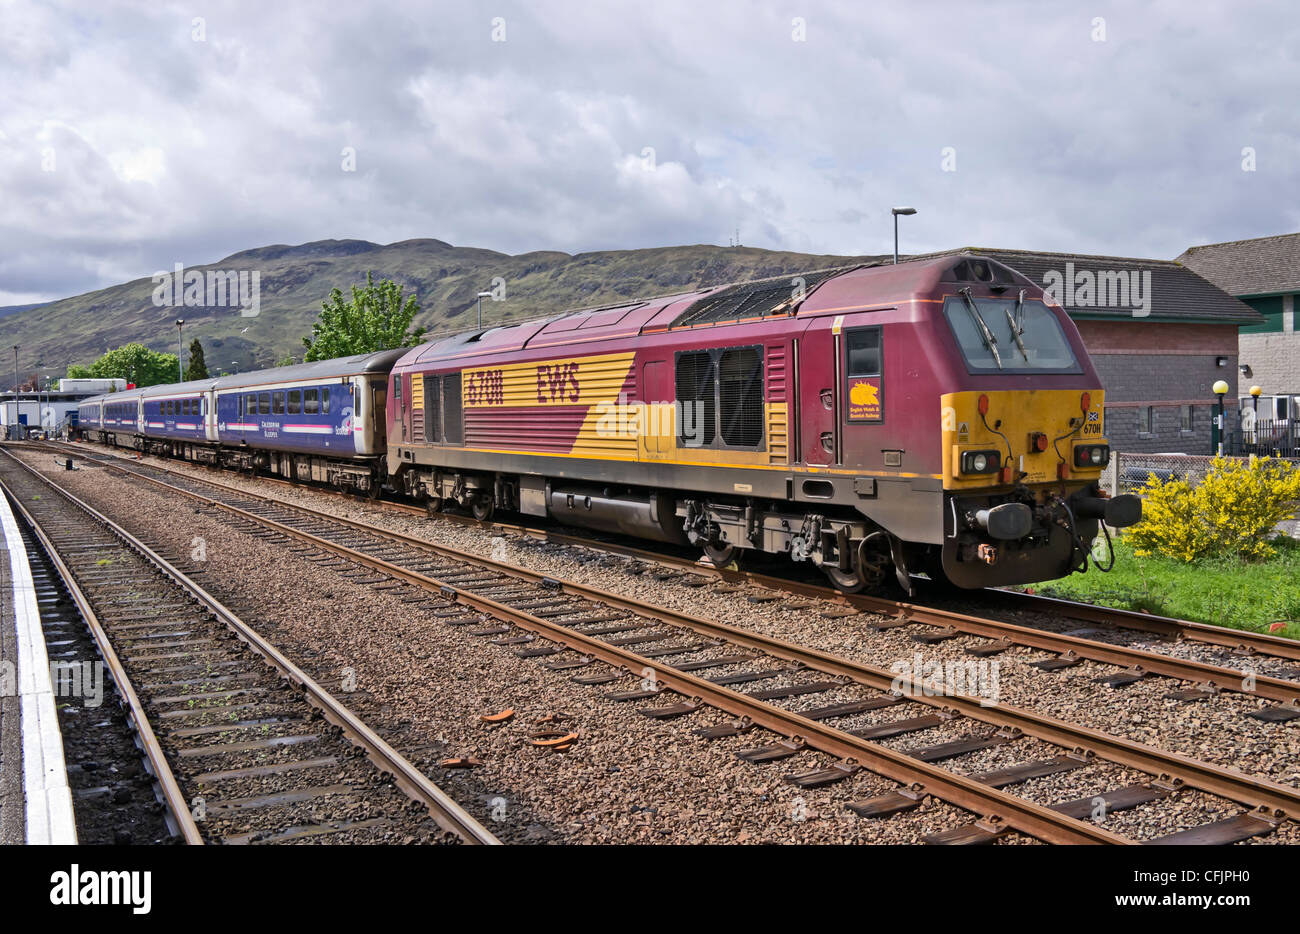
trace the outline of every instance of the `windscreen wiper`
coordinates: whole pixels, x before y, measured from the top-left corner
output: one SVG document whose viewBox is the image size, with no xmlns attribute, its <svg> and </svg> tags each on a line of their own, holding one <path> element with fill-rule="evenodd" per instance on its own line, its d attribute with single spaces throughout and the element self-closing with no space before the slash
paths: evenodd
<svg viewBox="0 0 1300 934">
<path fill-rule="evenodd" d="M 963 287 L 959 291 L 965 301 L 967 309 L 978 328 L 984 345 L 990 352 L 998 368 L 1002 370 L 1003 366 L 996 344 L 996 338 L 987 326 L 974 301 L 969 287 Z"/>
<path fill-rule="evenodd" d="M 1029 358 L 1022 337 L 1024 329 L 1023 324 L 1024 292 L 1023 288 L 1019 293 L 1014 316 L 1010 310 L 1004 307 L 1004 311 L 1011 329 L 1013 339 L 1025 360 L 1029 363 Z"/>
</svg>

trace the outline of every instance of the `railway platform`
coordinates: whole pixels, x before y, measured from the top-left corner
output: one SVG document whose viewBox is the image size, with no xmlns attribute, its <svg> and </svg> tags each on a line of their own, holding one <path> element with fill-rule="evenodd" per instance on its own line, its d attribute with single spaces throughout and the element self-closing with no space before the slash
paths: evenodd
<svg viewBox="0 0 1300 934">
<path fill-rule="evenodd" d="M 49 663 L 27 551 L 8 500 L 0 494 L 0 640 L 0 844 L 75 844 L 77 840 L 74 814 Z"/>
</svg>

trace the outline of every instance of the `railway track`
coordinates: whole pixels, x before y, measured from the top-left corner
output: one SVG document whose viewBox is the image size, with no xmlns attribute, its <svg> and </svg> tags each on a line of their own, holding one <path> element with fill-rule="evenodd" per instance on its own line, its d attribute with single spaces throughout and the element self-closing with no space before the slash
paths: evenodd
<svg viewBox="0 0 1300 934">
<path fill-rule="evenodd" d="M 0 460 L 0 484 L 51 560 L 94 639 L 101 658 L 122 699 L 161 793 L 170 825 L 185 843 L 393 842 L 404 838 L 495 844 L 494 837 L 337 700 L 186 575 L 131 534 L 5 451 Z"/>
<path fill-rule="evenodd" d="M 986 638 L 998 645 L 1019 646 L 1054 653 L 1057 657 L 1042 664 L 1046 670 L 1064 670 L 1087 660 L 1122 669 L 1104 678 L 1108 687 L 1120 687 L 1153 675 L 1192 682 L 1196 690 L 1184 699 L 1192 702 L 1217 691 L 1237 692 L 1272 700 L 1278 704 L 1254 715 L 1277 723 L 1300 718 L 1300 668 L 1283 669 L 1280 676 L 1262 674 L 1249 665 L 1229 667 L 1098 640 L 930 606 L 859 595 L 847 595 L 819 585 L 713 566 L 660 552 L 527 527 L 441 514 L 440 518 L 626 556 L 704 578 L 755 586 L 887 618 L 878 628 L 912 627 L 916 641 L 931 644 L 959 634 Z M 1259 658 L 1300 659 L 1300 644 L 1294 640 L 1151 616 L 1145 631 L 1158 633 L 1164 638 L 1187 639 L 1232 649 L 1248 662 Z M 998 598 L 1104 626 L 1136 628 L 1145 615 L 1051 599 L 998 591 Z M 154 477 L 169 477 L 179 483 L 205 484 L 221 493 L 258 497 L 215 481 L 155 465 L 146 465 L 96 451 L 93 458 L 118 470 L 152 471 Z M 59 445 L 59 453 L 87 454 L 74 445 Z M 387 505 L 424 515 L 425 510 L 403 504 Z M 330 518 L 326 513 L 312 511 L 317 517 Z"/>
<path fill-rule="evenodd" d="M 1015 638 L 1037 630 L 994 619 L 979 618 L 942 608 L 872 596 L 846 594 L 818 583 L 738 569 L 721 568 L 662 549 L 632 545 L 602 537 L 492 519 L 486 521 L 453 512 L 438 512 L 437 519 L 472 527 L 616 554 L 726 583 L 751 585 L 923 625 L 927 623 L 973 635 L 986 635 L 990 625 L 1001 629 L 1000 638 L 1032 647 L 1040 646 Z M 993 608 L 1038 613 L 1113 630 L 1126 630 L 1156 635 L 1162 639 L 1215 646 L 1247 658 L 1271 658 L 1300 662 L 1300 640 L 1198 622 L 1014 591 L 993 589 L 970 592 L 970 598 L 986 600 Z M 365 499 L 373 507 L 411 515 L 428 516 L 425 507 L 395 499 Z M 260 476 L 259 482 L 312 491 L 356 501 L 356 495 L 325 487 L 302 485 L 278 477 Z M 1081 659 L 1126 666 L 1130 660 L 1121 652 L 1108 657 L 1081 654 L 1093 640 L 1086 639 L 1063 648 Z M 56 442 L 34 442 L 58 453 L 87 456 L 88 445 Z M 1281 680 L 1294 680 L 1300 693 L 1300 667 L 1295 667 Z M 126 460 L 107 449 L 93 451 L 94 456 Z"/>
<path fill-rule="evenodd" d="M 988 706 L 975 696 L 928 696 L 923 684 L 892 672 L 708 620 L 666 610 L 487 559 L 173 471 L 105 457 L 105 466 L 225 512 L 245 532 L 319 551 L 318 562 L 343 567 L 345 561 L 409 585 L 441 600 L 433 615 L 544 664 L 592 687 L 639 676 L 639 689 L 612 692 L 611 700 L 648 704 L 680 694 L 681 701 L 639 708 L 649 718 L 681 718 L 709 705 L 736 717 L 735 723 L 698 731 L 707 739 L 744 735 L 760 727 L 777 735 L 777 741 L 740 750 L 742 759 L 773 762 L 812 748 L 838 759 L 828 768 L 786 777 L 806 789 L 848 780 L 863 767 L 900 783 L 900 790 L 853 805 L 863 817 L 880 817 L 917 807 L 929 794 L 973 812 L 980 819 L 934 837 L 934 842 L 988 842 L 1014 829 L 1050 843 L 1133 842 L 1088 820 L 1098 809 L 1111 813 L 1177 796 L 1183 789 L 1197 789 L 1242 805 L 1237 814 L 1154 842 L 1227 843 L 1270 832 L 1281 821 L 1300 817 L 1300 792 L 1291 787 L 1146 746 L 1005 704 Z M 1083 767 L 1095 759 L 1143 772 L 1146 779 L 1073 800 L 1042 805 L 1005 791 L 1030 779 Z M 981 749 L 1017 742 L 1028 736 L 1050 743 L 1060 754 L 969 777 L 935 765 Z M 968 723 L 973 731 L 955 740 L 901 751 L 881 745 L 881 739 L 917 734 L 956 722 Z M 839 728 L 833 721 L 908 704 L 920 705 L 919 713 L 860 729 Z M 829 695 L 850 685 L 860 693 L 853 699 L 794 711 L 775 702 Z M 784 683 L 747 692 L 739 688 L 773 680 Z"/>
</svg>

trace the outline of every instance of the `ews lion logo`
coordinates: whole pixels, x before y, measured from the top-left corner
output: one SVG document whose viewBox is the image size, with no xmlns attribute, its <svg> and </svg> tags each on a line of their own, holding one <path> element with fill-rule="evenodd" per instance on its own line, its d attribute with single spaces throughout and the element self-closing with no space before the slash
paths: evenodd
<svg viewBox="0 0 1300 934">
<path fill-rule="evenodd" d="M 870 379 L 856 379 L 849 388 L 849 397 L 848 416 L 851 421 L 880 420 L 881 416 L 880 386 L 878 382 Z"/>
</svg>

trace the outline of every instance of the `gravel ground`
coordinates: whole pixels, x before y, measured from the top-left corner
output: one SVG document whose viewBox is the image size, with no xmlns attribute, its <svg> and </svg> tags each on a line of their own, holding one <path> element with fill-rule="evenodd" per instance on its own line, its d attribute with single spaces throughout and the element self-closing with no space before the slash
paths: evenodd
<svg viewBox="0 0 1300 934">
<path fill-rule="evenodd" d="M 276 641 L 289 627 L 310 643 L 313 633 L 326 632 L 328 663 L 372 671 L 383 685 L 382 698 L 409 711 L 407 732 L 429 738 L 450 755 L 477 754 L 485 765 L 436 777 L 467 804 L 476 794 L 485 805 L 503 796 L 506 819 L 492 825 L 506 839 L 842 840 L 907 841 L 945 825 L 929 819 L 948 809 L 942 804 L 883 822 L 865 821 L 843 812 L 840 801 L 870 796 L 880 779 L 860 776 L 823 790 L 801 791 L 782 784 L 780 777 L 827 761 L 813 752 L 762 767 L 736 763 L 730 752 L 763 742 L 753 734 L 712 743 L 699 742 L 675 722 L 647 722 L 622 705 L 614 705 L 500 649 L 475 650 L 472 637 L 414 613 L 399 600 L 342 582 L 326 571 L 318 587 L 347 591 L 362 604 L 397 603 L 371 631 L 386 638 L 356 639 L 356 622 L 317 607 L 308 620 L 280 627 Z M 753 588 L 690 587 L 637 572 L 637 564 L 580 548 L 498 538 L 455 523 L 430 521 L 310 490 L 273 487 L 223 472 L 220 481 L 470 551 L 506 559 L 555 576 L 595 584 L 620 594 L 722 620 L 887 668 L 895 660 L 969 660 L 961 648 L 984 640 L 965 636 L 927 647 L 911 640 L 912 627 L 876 633 L 865 628 L 870 616 L 826 620 L 809 600 L 748 601 Z M 1269 725 L 1241 716 L 1260 702 L 1227 694 L 1195 705 L 1163 700 L 1175 683 L 1155 678 L 1115 691 L 1094 685 L 1088 679 L 1115 669 L 1087 663 L 1052 674 L 1027 667 L 1046 653 L 1014 648 L 997 658 L 1000 700 L 1295 784 L 1298 780 L 1296 725 Z M 503 685 L 527 685 L 531 697 L 559 695 L 554 704 L 529 709 L 585 711 L 582 740 L 566 754 L 526 752 L 503 757 L 499 738 L 526 719 L 524 707 L 501 696 Z M 1118 830 L 1144 837 L 1224 816 L 1225 804 L 1186 793 L 1171 801 L 1112 816 Z M 1095 766 L 1018 785 L 1020 792 L 1050 800 L 1095 793 L 1134 780 L 1112 766 Z M 969 772 L 1036 758 L 1027 740 L 965 756 L 950 767 Z M 235 548 L 269 553 L 253 562 L 260 568 L 299 565 L 286 573 L 296 592 L 310 576 L 299 561 L 240 535 Z M 988 730 L 967 721 L 950 734 L 935 730 L 884 741 L 902 750 Z M 677 793 L 664 798 L 649 778 L 668 767 L 655 765 L 661 756 L 668 764 L 686 757 L 703 764 L 684 786 L 681 772 L 664 776 Z M 452 665 L 468 651 L 467 670 L 483 673 L 479 693 L 428 670 Z M 508 725 L 491 727 L 477 723 L 477 715 L 507 705 L 521 711 Z M 600 801 L 604 808 L 592 817 L 564 816 L 576 797 Z M 591 755 L 606 763 L 598 784 L 589 781 L 594 762 L 575 775 L 571 765 Z M 399 696 L 428 693 L 438 698 L 432 711 Z M 797 796 L 819 820 L 791 821 Z M 869 715 L 882 719 L 902 718 L 901 706 Z M 830 702 L 822 695 L 789 702 L 814 706 Z M 167 527 L 180 549 L 189 531 Z M 609 742 L 618 751 L 611 761 L 596 751 Z M 1293 834 L 1286 828 L 1263 840 L 1279 843 Z M 220 562 L 209 539 L 209 563 L 214 574 Z M 560 782 L 531 782 L 555 769 Z M 158 504 L 164 514 L 177 511 L 169 500 Z M 250 564 L 236 560 L 235 581 Z M 132 488 L 128 500 L 139 505 L 143 494 Z M 410 667 L 421 668 L 424 678 L 409 679 Z M 215 476 L 200 468 L 184 468 L 201 477 Z M 621 827 L 634 833 L 631 838 L 611 834 Z M 690 725 L 706 722 L 704 714 L 695 714 Z M 413 661 L 402 657 L 418 645 Z M 516 804 L 525 817 L 510 817 Z"/>
</svg>

